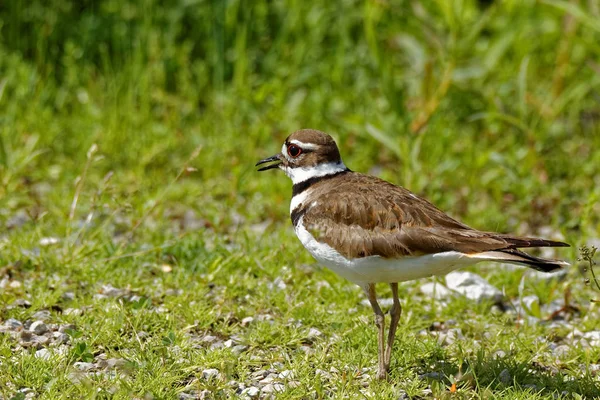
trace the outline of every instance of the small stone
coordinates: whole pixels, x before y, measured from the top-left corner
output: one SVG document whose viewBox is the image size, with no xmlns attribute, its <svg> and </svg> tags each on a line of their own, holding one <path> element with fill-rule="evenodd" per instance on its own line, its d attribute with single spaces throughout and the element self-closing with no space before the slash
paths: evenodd
<svg viewBox="0 0 600 400">
<path fill-rule="evenodd" d="M 47 332 L 48 328 L 46 324 L 42 321 L 38 320 L 39 321 L 35 321 L 30 325 L 29 330 L 37 335 L 41 335 Z"/>
<path fill-rule="evenodd" d="M 102 294 L 107 297 L 121 297 L 125 295 L 126 294 L 126 290 L 116 288 L 109 284 L 107 285 L 102 286 L 101 290 L 101 294 Z"/>
<path fill-rule="evenodd" d="M 63 313 L 64 315 L 69 316 L 80 316 L 84 313 L 83 312 L 81 309 L 77 308 L 68 308 L 63 311 Z"/>
<path fill-rule="evenodd" d="M 248 346 L 242 345 L 237 345 L 232 348 L 232 353 L 238 355 L 244 352 L 248 349 Z"/>
<path fill-rule="evenodd" d="M 276 288 L 280 290 L 285 290 L 287 286 L 281 277 L 277 277 L 273 282 L 268 284 L 267 287 L 271 290 Z"/>
<path fill-rule="evenodd" d="M 19 289 L 22 285 L 23 284 L 19 281 L 14 280 L 10 282 L 9 287 L 13 289 Z"/>
<path fill-rule="evenodd" d="M 168 289 L 165 291 L 165 295 L 168 296 L 179 296 L 183 294 L 183 290 L 181 289 Z"/>
<path fill-rule="evenodd" d="M 202 378 L 206 380 L 211 380 L 209 379 L 217 378 L 217 380 L 220 376 L 220 373 L 218 369 L 210 368 L 212 369 L 206 369 L 202 371 Z"/>
<path fill-rule="evenodd" d="M 261 393 L 265 393 L 267 394 L 284 391 L 285 389 L 284 385 L 283 385 L 279 383 L 272 383 L 274 384 L 269 384 L 265 385 L 261 390 Z"/>
<path fill-rule="evenodd" d="M 330 289 L 331 287 L 331 285 L 326 281 L 319 281 L 315 283 L 315 288 L 318 290 L 325 288 Z"/>
<path fill-rule="evenodd" d="M 552 352 L 556 357 L 563 357 L 567 356 L 570 352 L 571 350 L 571 346 L 566 345 L 562 344 L 564 345 L 560 345 L 553 349 Z"/>
<path fill-rule="evenodd" d="M 232 380 L 227 383 L 227 386 L 233 389 L 236 389 L 240 387 L 240 383 L 238 381 Z"/>
<path fill-rule="evenodd" d="M 445 327 L 443 323 L 439 321 L 434 321 L 431 325 L 429 329 L 432 331 L 441 331 L 446 328 Z"/>
<path fill-rule="evenodd" d="M 73 365 L 73 367 L 80 371 L 82 371 L 86 372 L 92 370 L 96 368 L 96 364 L 88 362 L 75 362 Z"/>
<path fill-rule="evenodd" d="M 295 388 L 300 387 L 301 383 L 298 381 L 289 381 L 288 383 L 287 381 L 287 386 L 291 388 Z"/>
<path fill-rule="evenodd" d="M 258 383 L 262 385 L 266 385 L 272 383 L 274 381 L 274 377 L 270 375 L 259 381 Z"/>
<path fill-rule="evenodd" d="M 487 282 L 485 279 L 478 275 L 467 271 L 454 271 L 446 275 L 446 286 L 450 289 L 462 294 L 469 299 L 477 301 L 488 300 L 492 300 L 495 302 L 500 302 L 503 297 L 502 292 Z"/>
<path fill-rule="evenodd" d="M 39 241 L 40 246 L 47 246 L 59 243 L 60 241 L 60 239 L 55 237 L 43 237 L 45 238 L 41 238 Z"/>
<path fill-rule="evenodd" d="M 18 334 L 18 336 L 21 342 L 31 341 L 33 334 L 31 331 L 23 330 Z"/>
<path fill-rule="evenodd" d="M 596 347 L 600 346 L 600 331 L 589 331 L 591 332 L 586 332 L 583 337 L 588 340 L 589 343 L 591 347 Z"/>
<path fill-rule="evenodd" d="M 232 348 L 234 344 L 234 341 L 232 339 L 228 339 L 228 340 L 223 342 L 223 347 L 228 348 Z"/>
<path fill-rule="evenodd" d="M 249 387 L 245 389 L 241 392 L 242 397 L 243 395 L 247 396 L 251 398 L 257 398 L 260 393 L 260 389 L 259 389 L 255 387 Z"/>
<path fill-rule="evenodd" d="M 494 354 L 494 359 L 501 359 L 506 357 L 506 352 L 502 350 L 497 350 Z"/>
<path fill-rule="evenodd" d="M 567 333 L 566 339 L 573 340 L 571 339 L 579 338 L 583 337 L 584 333 L 578 329 L 576 328 L 574 328 L 568 335 Z"/>
<path fill-rule="evenodd" d="M 218 338 L 216 336 L 210 335 L 206 335 L 200 340 L 203 342 L 207 343 L 211 343 L 215 342 Z"/>
<path fill-rule="evenodd" d="M 252 373 L 251 376 L 254 380 L 261 380 L 265 378 L 268 374 L 269 372 L 266 370 L 259 370 Z"/>
<path fill-rule="evenodd" d="M 125 366 L 127 362 L 125 359 L 119 358 L 111 358 L 107 359 L 100 359 L 97 364 L 98 367 L 104 369 L 110 370 L 117 369 L 121 369 Z"/>
<path fill-rule="evenodd" d="M 50 359 L 52 355 L 50 351 L 48 349 L 42 348 L 44 349 L 37 350 L 35 354 L 35 357 L 43 360 L 48 360 Z"/>
<path fill-rule="evenodd" d="M 331 378 L 331 374 L 326 371 L 325 371 L 321 369 L 316 369 L 315 372 L 315 376 L 321 376 L 326 379 L 330 379 Z"/>
<path fill-rule="evenodd" d="M 198 397 L 196 398 L 200 400 L 212 399 L 212 393 L 210 390 L 206 389 L 205 389 L 200 392 Z"/>
<path fill-rule="evenodd" d="M 499 381 L 503 384 L 506 385 L 508 385 L 512 383 L 512 377 L 508 369 L 503 369 L 498 376 Z"/>
<path fill-rule="evenodd" d="M 310 339 L 316 338 L 321 336 L 323 335 L 322 332 L 315 328 L 310 328 L 308 333 L 307 336 Z"/>
<path fill-rule="evenodd" d="M 283 370 L 285 371 L 281 371 L 278 375 L 278 378 L 281 379 L 285 380 L 286 379 L 292 379 L 294 378 L 294 374 L 293 371 L 289 370 Z"/>
<path fill-rule="evenodd" d="M 75 293 L 70 291 L 62 294 L 61 297 L 63 300 L 70 301 L 75 299 Z"/>
<path fill-rule="evenodd" d="M 382 299 L 378 299 L 378 304 L 382 307 L 391 307 L 393 304 L 393 298 L 380 298 Z M 361 301 L 361 305 L 371 308 L 370 303 L 368 300 L 369 299 L 364 299 Z"/>
<path fill-rule="evenodd" d="M 46 345 L 50 342 L 50 338 L 46 336 L 37 335 L 33 335 L 31 338 L 31 342 L 33 343 L 39 348 Z"/>
<path fill-rule="evenodd" d="M 8 327 L 9 329 L 15 331 L 23 329 L 23 325 L 20 321 L 13 318 L 10 318 L 5 321 L 4 326 Z"/>
<path fill-rule="evenodd" d="M 525 310 L 534 311 L 536 307 L 539 308 L 539 300 L 538 296 L 534 295 L 530 295 L 522 297 L 521 302 L 525 307 L 527 309 Z"/>
<path fill-rule="evenodd" d="M 26 308 L 30 308 L 32 304 L 27 300 L 25 299 L 17 299 L 11 304 L 11 308 L 18 307 Z"/>
<path fill-rule="evenodd" d="M 461 329 L 459 328 L 452 328 L 447 330 L 445 342 L 448 344 L 453 344 L 455 341 L 464 339 L 464 336 Z"/>
<path fill-rule="evenodd" d="M 421 286 L 420 289 L 421 293 L 422 293 L 428 297 L 435 298 L 436 300 L 440 300 L 445 299 L 451 297 L 454 293 L 442 284 L 435 282 L 428 282 Z"/>
<path fill-rule="evenodd" d="M 34 398 L 35 396 L 35 390 L 34 390 L 30 388 L 22 388 L 17 391 L 23 394 L 24 394 L 26 399 Z"/>
<path fill-rule="evenodd" d="M 80 371 L 72 371 L 68 373 L 67 378 L 70 382 L 77 385 L 82 384 L 89 383 L 89 379 L 85 373 Z"/>
<path fill-rule="evenodd" d="M 211 350 L 215 350 L 220 349 L 224 347 L 224 342 L 219 340 L 211 344 L 210 347 Z"/>
<path fill-rule="evenodd" d="M 66 325 L 61 325 L 58 330 L 61 333 L 65 333 L 68 331 L 74 331 L 76 330 L 76 326 L 73 324 L 64 324 Z"/>
<path fill-rule="evenodd" d="M 273 372 L 276 370 L 280 370 L 286 366 L 281 362 L 277 361 L 271 364 L 271 369 L 269 370 Z"/>
<path fill-rule="evenodd" d="M 46 310 L 40 310 L 38 311 L 32 315 L 32 319 L 44 321 L 50 318 L 52 316 L 51 315 L 50 311 Z"/>
<path fill-rule="evenodd" d="M 241 325 L 244 327 L 248 326 L 248 325 L 254 321 L 254 318 L 249 316 L 250 317 L 246 317 L 241 320 Z"/>
<path fill-rule="evenodd" d="M 303 345 L 298 348 L 299 352 L 300 351 L 307 354 L 314 354 L 315 351 L 309 346 Z"/>
</svg>

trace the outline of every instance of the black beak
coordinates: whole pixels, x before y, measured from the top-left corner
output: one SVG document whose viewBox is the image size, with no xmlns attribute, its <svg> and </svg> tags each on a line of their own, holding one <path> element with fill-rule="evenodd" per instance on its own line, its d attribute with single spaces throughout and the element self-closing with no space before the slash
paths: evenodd
<svg viewBox="0 0 600 400">
<path fill-rule="evenodd" d="M 272 156 L 259 161 L 254 165 L 257 166 L 266 163 L 274 161 L 280 161 L 278 162 L 261 168 L 257 170 L 259 171 L 263 171 L 275 168 L 278 168 L 281 163 L 280 157 L 280 153 L 276 155 Z"/>
</svg>

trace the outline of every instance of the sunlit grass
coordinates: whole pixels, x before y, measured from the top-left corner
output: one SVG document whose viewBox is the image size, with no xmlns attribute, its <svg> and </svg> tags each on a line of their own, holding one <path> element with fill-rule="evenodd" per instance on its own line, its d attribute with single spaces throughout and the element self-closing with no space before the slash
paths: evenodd
<svg viewBox="0 0 600 400">
<path fill-rule="evenodd" d="M 0 395 L 10 399 L 26 387 L 42 397 L 175 398 L 181 392 L 209 390 L 215 398 L 239 395 L 228 381 L 250 382 L 252 373 L 262 369 L 292 370 L 298 383 L 277 397 L 397 398 L 401 395 L 446 398 L 570 398 L 598 396 L 597 349 L 573 345 L 570 353 L 557 359 L 542 338 L 565 338 L 571 331 L 548 323 L 531 323 L 459 297 L 443 303 L 423 297 L 417 281 L 400 287 L 404 310 L 389 383 L 361 379 L 376 362 L 376 339 L 370 311 L 359 289 L 314 263 L 294 236 L 289 220 L 290 183 L 282 174 L 255 174 L 254 162 L 278 151 L 288 132 L 309 126 L 335 135 L 346 164 L 354 170 L 372 173 L 416 191 L 475 228 L 563 238 L 574 246 L 557 254 L 575 264 L 564 280 L 539 281 L 523 272 L 485 264 L 477 270 L 511 299 L 536 294 L 542 306 L 571 293 L 578 330 L 597 330 L 598 306 L 589 299 L 600 298 L 577 269 L 577 248 L 600 237 L 600 141 L 598 9 L 559 1 L 486 2 L 288 2 L 193 2 L 164 5 L 154 1 L 125 4 L 115 1 L 85 1 L 78 10 L 67 0 L 46 2 L 10 2 L 0 7 L 0 277 L 7 280 L 0 293 L 0 319 L 30 320 L 39 309 L 52 312 L 48 323 L 76 325 L 68 352 L 43 360 L 34 356 L 36 349 L 17 349 L 19 340 L 0 334 Z M 73 364 L 100 357 L 126 359 L 126 365 L 116 373 L 84 374 Z M 429 331 L 430 324 L 454 319 L 465 339 L 442 346 Z M 239 354 L 229 347 L 213 349 L 200 339 L 210 334 L 248 347 Z M 127 295 L 103 298 L 106 285 L 125 290 Z M 218 379 L 205 380 L 201 372 L 212 367 L 222 372 Z M 430 371 L 443 374 L 438 381 L 424 378 Z M 309 328 L 318 329 L 323 335 L 309 338 Z M 31 307 L 12 307 L 25 298 Z M 512 381 L 498 380 L 505 369 Z M 389 290 L 382 286 L 379 295 L 389 297 Z"/>
</svg>

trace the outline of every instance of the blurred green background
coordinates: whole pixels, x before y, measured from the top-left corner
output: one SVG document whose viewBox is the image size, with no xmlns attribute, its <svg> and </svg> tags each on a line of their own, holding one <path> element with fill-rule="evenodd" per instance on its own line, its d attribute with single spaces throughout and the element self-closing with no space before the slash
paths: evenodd
<svg viewBox="0 0 600 400">
<path fill-rule="evenodd" d="M 252 162 L 274 152 L 290 131 L 308 127 L 328 131 L 338 139 L 347 163 L 355 170 L 373 171 L 430 198 L 441 207 L 488 229 L 515 230 L 523 220 L 532 232 L 546 225 L 573 230 L 579 237 L 597 235 L 600 157 L 600 11 L 597 2 L 535 1 L 341 1 L 337 2 L 263 1 L 28 1 L 12 0 L 0 4 L 0 144 L 0 208 L 13 209 L 31 201 L 27 193 L 33 182 L 49 181 L 60 196 L 80 172 L 88 149 L 96 142 L 105 159 L 96 169 L 99 176 L 112 169 L 118 179 L 152 192 L 179 168 L 195 146 L 202 145 L 195 182 L 209 190 L 251 199 L 266 179 L 270 205 L 287 202 L 286 179 L 255 175 Z"/>
<path fill-rule="evenodd" d="M 121 398 L 148 394 L 169 399 L 189 387 L 234 395 L 228 379 L 247 380 L 250 373 L 277 360 L 299 373 L 301 385 L 289 398 L 302 398 L 310 391 L 327 398 L 331 385 L 353 398 L 364 392 L 353 374 L 375 364 L 375 337 L 366 307 L 360 305 L 360 290 L 328 271 L 303 265 L 314 262 L 295 238 L 289 222 L 290 181 L 278 172 L 257 174 L 253 163 L 277 152 L 288 133 L 301 128 L 321 129 L 336 137 L 346 164 L 353 170 L 375 174 L 426 197 L 445 211 L 476 228 L 563 239 L 574 246 L 556 255 L 576 264 L 578 245 L 600 243 L 600 4 L 596 1 L 519 0 L 489 1 L 343 0 L 337 1 L 149 0 L 0 0 L 0 275 L 19 282 L 0 291 L 0 318 L 28 319 L 38 310 L 50 310 L 53 323 L 73 323 L 79 333 L 70 338 L 77 346 L 52 360 L 40 360 L 5 335 L 0 336 L 0 394 L 8 398 L 25 386 L 51 398 L 92 396 L 114 383 Z M 489 313 L 489 307 L 454 298 L 447 308 L 423 298 L 415 282 L 400 287 L 409 313 L 401 330 L 403 345 L 396 348 L 393 378 L 402 390 L 417 394 L 431 386 L 419 376 L 438 367 L 453 375 L 468 368 L 479 380 L 472 398 L 492 398 L 488 391 L 514 398 L 530 398 L 530 381 L 549 392 L 567 389 L 594 397 L 599 391 L 591 373 L 581 380 L 579 360 L 597 364 L 598 353 L 577 348 L 558 374 L 528 373 L 542 362 L 554 366 L 555 359 L 538 337 L 566 337 L 569 329 L 530 324 L 523 327 Z M 571 286 L 581 313 L 579 329 L 598 329 L 593 286 L 586 286 L 578 268 L 571 268 L 565 282 L 529 280 L 518 290 L 523 272 L 492 267 L 481 272 L 510 298 L 534 293 L 541 305 L 567 297 Z M 104 355 L 125 358 L 136 370 L 124 378 L 97 375 L 93 384 L 71 384 L 72 363 Z M 340 378 L 318 386 L 312 358 L 297 349 L 306 342 L 305 327 L 316 326 L 328 337 L 344 337 L 331 347 L 324 338 L 313 341 L 323 365 L 349 371 L 350 383 Z M 451 349 L 417 335 L 433 321 L 457 318 L 468 339 Z M 193 329 L 225 338 L 236 336 L 251 348 L 241 356 L 224 349 L 213 351 L 189 335 Z M 142 300 L 98 299 L 107 284 L 139 294 Z M 202 369 L 215 366 L 224 376 L 218 383 L 202 381 Z M 381 397 L 398 398 L 397 389 L 382 382 L 374 389 Z M 509 391 L 495 379 L 506 368 L 516 378 Z M 493 361 L 492 353 L 521 343 L 506 361 Z M 274 315 L 247 327 L 239 324 L 245 316 Z M 27 298 L 31 308 L 9 306 Z M 276 280 L 283 279 L 285 290 L 273 290 Z M 138 331 L 148 332 L 147 341 L 138 340 Z M 82 310 L 80 315 L 61 312 L 68 308 Z M 184 361 L 171 347 L 184 348 Z M 482 339 L 486 349 L 474 355 Z M 159 305 L 170 312 L 153 312 Z M 482 335 L 495 332 L 488 342 Z"/>
</svg>

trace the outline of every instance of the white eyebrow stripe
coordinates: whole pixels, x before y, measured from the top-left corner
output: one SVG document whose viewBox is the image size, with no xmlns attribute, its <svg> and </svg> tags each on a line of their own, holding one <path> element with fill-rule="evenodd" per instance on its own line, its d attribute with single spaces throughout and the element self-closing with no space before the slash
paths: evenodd
<svg viewBox="0 0 600 400">
<path fill-rule="evenodd" d="M 295 144 L 299 146 L 304 149 L 311 150 L 316 150 L 319 146 L 319 145 L 312 143 L 306 143 L 296 140 L 291 140 L 290 143 Z"/>
<path fill-rule="evenodd" d="M 285 158 L 289 161 L 291 161 L 290 157 L 288 156 L 286 143 L 283 143 L 281 152 Z"/>
</svg>

